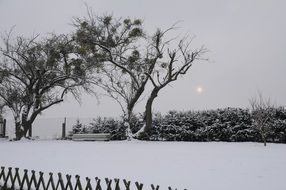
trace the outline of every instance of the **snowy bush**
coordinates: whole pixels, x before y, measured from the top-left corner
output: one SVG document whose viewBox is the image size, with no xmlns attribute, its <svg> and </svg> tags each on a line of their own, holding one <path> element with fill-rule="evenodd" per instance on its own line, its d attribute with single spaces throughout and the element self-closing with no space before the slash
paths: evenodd
<svg viewBox="0 0 286 190">
<path fill-rule="evenodd" d="M 112 118 L 108 118 L 104 117 L 104 118 L 99 117 L 95 119 L 90 123 L 91 124 L 85 125 L 81 124 L 79 120 L 77 122 L 73 127 L 73 133 L 110 133 L 111 135 L 111 140 L 125 140 L 126 138 L 125 130 L 126 128 L 123 124 L 123 123 L 119 121 Z"/>
<path fill-rule="evenodd" d="M 99 118 L 92 120 L 94 121 L 90 123 L 89 127 L 93 134 L 94 133 L 110 133 L 111 135 L 111 140 L 125 140 L 126 138 L 125 130 L 126 128 L 123 124 L 123 122 L 116 120 L 112 118 L 108 118 L 104 117 L 105 118 L 97 117 Z"/>
<path fill-rule="evenodd" d="M 73 125 L 72 130 L 72 134 L 86 133 L 86 130 L 82 123 L 81 124 L 79 119 L 78 121 L 77 119 L 76 124 Z"/>
</svg>

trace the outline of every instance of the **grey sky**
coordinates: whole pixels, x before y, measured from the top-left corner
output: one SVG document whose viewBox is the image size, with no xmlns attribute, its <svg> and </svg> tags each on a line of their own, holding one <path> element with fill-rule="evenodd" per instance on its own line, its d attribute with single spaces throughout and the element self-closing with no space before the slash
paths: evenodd
<svg viewBox="0 0 286 190">
<path fill-rule="evenodd" d="M 196 35 L 195 44 L 203 44 L 211 51 L 208 55 L 210 62 L 197 64 L 191 69 L 190 73 L 161 92 L 154 105 L 155 110 L 163 112 L 170 110 L 186 110 L 211 109 L 225 107 L 248 107 L 248 100 L 260 90 L 265 97 L 269 97 L 278 105 L 286 105 L 286 77 L 285 73 L 286 69 L 286 20 L 286 1 L 282 0 L 247 0 L 243 1 L 219 0 L 215 1 L 211 0 L 178 0 L 174 1 L 164 0 L 89 0 L 82 1 L 78 0 L 0 0 L 0 32 L 8 31 L 15 24 L 15 34 L 29 36 L 36 32 L 44 35 L 49 32 L 63 33 L 73 30 L 69 24 L 74 16 L 83 16 L 87 13 L 83 2 L 88 3 L 96 14 L 111 13 L 117 17 L 136 17 L 144 19 L 147 32 L 151 32 L 158 27 L 167 28 L 177 21 L 182 20 L 180 24 L 181 30 Z M 119 106 L 113 100 L 102 98 L 99 105 L 94 97 L 84 96 L 81 107 L 70 98 L 64 103 L 44 112 L 45 117 L 62 117 L 66 116 L 81 117 L 90 117 L 99 115 L 106 116 L 117 116 L 121 114 Z M 200 95 L 196 91 L 196 87 L 200 85 L 205 89 Z M 143 101 L 135 110 L 143 111 Z"/>
</svg>

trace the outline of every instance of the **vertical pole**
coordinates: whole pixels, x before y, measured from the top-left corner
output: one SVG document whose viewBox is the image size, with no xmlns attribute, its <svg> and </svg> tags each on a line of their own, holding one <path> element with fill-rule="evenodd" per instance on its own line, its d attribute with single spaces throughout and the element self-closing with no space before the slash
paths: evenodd
<svg viewBox="0 0 286 190">
<path fill-rule="evenodd" d="M 65 139 L 66 137 L 66 116 L 64 119 L 64 123 L 62 123 L 62 139 Z"/>
<path fill-rule="evenodd" d="M 1 129 L 3 128 L 1 122 L 0 125 L 0 138 L 1 138 L 3 134 L 2 133 L 3 130 Z"/>
<path fill-rule="evenodd" d="M 4 119 L 3 122 L 3 137 L 6 137 L 6 119 Z"/>
<path fill-rule="evenodd" d="M 4 136 L 3 129 L 3 123 L 0 123 L 0 138 Z"/>
</svg>

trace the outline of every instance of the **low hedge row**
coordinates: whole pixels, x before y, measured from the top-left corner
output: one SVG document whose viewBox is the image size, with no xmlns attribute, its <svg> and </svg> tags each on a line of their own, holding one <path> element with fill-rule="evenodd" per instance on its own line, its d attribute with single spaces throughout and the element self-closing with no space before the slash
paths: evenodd
<svg viewBox="0 0 286 190">
<path fill-rule="evenodd" d="M 258 130 L 253 127 L 253 120 L 251 112 L 247 109 L 235 108 L 227 108 L 223 109 L 202 111 L 191 111 L 185 112 L 171 111 L 167 114 L 163 116 L 159 114 L 154 115 L 153 127 L 150 131 L 141 133 L 138 137 L 139 140 L 166 141 L 218 141 L 241 142 L 245 141 L 260 142 L 261 140 L 261 136 Z M 112 134 L 112 140 L 121 140 L 126 139 L 125 129 L 126 129 L 122 121 L 115 120 L 111 118 L 98 118 L 89 125 L 87 126 L 81 126 L 80 122 L 76 125 L 79 127 L 74 127 L 74 133 L 85 133 L 108 132 Z M 272 109 L 271 119 L 268 128 L 268 142 L 277 142 L 286 143 L 286 110 L 282 107 Z M 134 134 L 144 124 L 138 118 L 134 118 L 131 123 L 131 129 Z"/>
</svg>

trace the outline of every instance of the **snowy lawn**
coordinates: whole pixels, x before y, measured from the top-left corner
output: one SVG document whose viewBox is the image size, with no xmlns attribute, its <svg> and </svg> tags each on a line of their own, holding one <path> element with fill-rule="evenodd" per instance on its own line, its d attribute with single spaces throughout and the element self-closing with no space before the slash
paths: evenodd
<svg viewBox="0 0 286 190">
<path fill-rule="evenodd" d="M 254 143 L 228 143 L 216 142 L 205 143 L 183 142 L 141 142 L 136 141 L 128 142 L 124 141 L 118 142 L 83 142 L 61 141 L 29 141 L 11 142 L 0 140 L 0 165 L 7 167 L 17 167 L 31 169 L 38 171 L 44 171 L 46 175 L 50 172 L 61 172 L 74 175 L 78 174 L 83 177 L 116 177 L 123 178 L 144 183 L 145 187 L 151 183 L 161 185 L 163 188 L 169 186 L 181 189 L 185 188 L 193 190 L 208 190 L 212 189 L 219 190 L 245 190 L 249 189 L 253 190 L 286 189 L 285 179 L 286 175 L 286 144 L 269 144 L 264 148 L 262 144 Z"/>
</svg>

